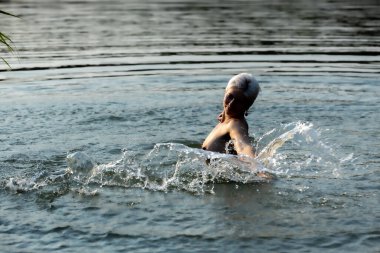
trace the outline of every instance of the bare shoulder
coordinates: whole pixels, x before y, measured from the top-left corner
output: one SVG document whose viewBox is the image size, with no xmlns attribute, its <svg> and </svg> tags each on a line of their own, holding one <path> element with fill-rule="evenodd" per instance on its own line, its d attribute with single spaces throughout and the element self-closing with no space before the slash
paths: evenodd
<svg viewBox="0 0 380 253">
<path fill-rule="evenodd" d="M 238 155 L 243 154 L 243 155 L 247 155 L 253 158 L 256 156 L 254 147 L 251 145 L 249 137 L 248 126 L 247 122 L 244 119 L 242 120 L 237 119 L 232 121 L 230 126 L 230 130 L 229 132 L 230 136 L 233 141 L 234 147 Z"/>
<path fill-rule="evenodd" d="M 234 119 L 230 121 L 229 124 L 230 131 L 233 130 L 248 132 L 248 126 L 247 122 L 243 119 Z"/>
</svg>

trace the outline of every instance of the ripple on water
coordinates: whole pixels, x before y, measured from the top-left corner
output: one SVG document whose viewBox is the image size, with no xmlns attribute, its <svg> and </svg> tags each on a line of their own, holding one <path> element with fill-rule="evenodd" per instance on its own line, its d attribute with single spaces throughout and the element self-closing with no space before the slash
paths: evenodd
<svg viewBox="0 0 380 253">
<path fill-rule="evenodd" d="M 243 252 L 253 250 L 269 252 L 294 251 L 339 251 L 364 252 L 372 250 L 379 246 L 378 211 L 378 127 L 379 24 L 378 4 L 371 0 L 344 3 L 335 0 L 282 2 L 278 1 L 121 1 L 28 1 L 2 1 L 1 8 L 19 15 L 24 19 L 3 17 L 7 25 L 0 29 L 10 35 L 17 49 L 17 54 L 4 56 L 11 64 L 13 71 L 2 71 L 8 67 L 0 64 L 0 130 L 0 149 L 1 247 L 10 251 L 85 251 L 102 249 L 106 251 L 187 251 Z M 220 112 L 224 85 L 232 75 L 241 72 L 250 72 L 259 77 L 263 90 L 248 121 L 256 138 L 261 158 L 255 162 L 196 149 L 214 123 L 212 119 Z M 76 170 L 76 165 L 66 165 L 66 157 L 76 152 L 86 152 L 93 166 Z M 249 168 L 251 163 L 279 178 L 268 183 L 261 182 Z"/>
</svg>

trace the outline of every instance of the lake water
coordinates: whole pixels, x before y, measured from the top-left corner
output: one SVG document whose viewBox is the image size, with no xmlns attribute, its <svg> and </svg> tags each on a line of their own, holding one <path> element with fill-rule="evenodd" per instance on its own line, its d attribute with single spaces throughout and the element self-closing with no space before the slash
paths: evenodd
<svg viewBox="0 0 380 253">
<path fill-rule="evenodd" d="M 11 55 L 1 51 L 14 70 L 8 72 L 5 64 L 0 64 L 0 250 L 6 252 L 341 252 L 380 252 L 380 144 L 380 85 L 380 9 L 378 1 L 261 1 L 185 1 L 89 0 L 81 1 L 16 0 L 0 2 L 0 9 L 20 15 L 21 19 L 1 16 L 0 30 L 12 36 L 17 53 Z M 262 90 L 247 118 L 260 158 L 248 163 L 234 157 L 200 150 L 200 145 L 217 122 L 216 117 L 220 113 L 224 88 L 230 77 L 241 72 L 251 72 L 260 83 Z M 257 169 L 271 172 L 277 178 L 269 182 L 261 180 L 248 168 L 253 162 Z"/>
</svg>

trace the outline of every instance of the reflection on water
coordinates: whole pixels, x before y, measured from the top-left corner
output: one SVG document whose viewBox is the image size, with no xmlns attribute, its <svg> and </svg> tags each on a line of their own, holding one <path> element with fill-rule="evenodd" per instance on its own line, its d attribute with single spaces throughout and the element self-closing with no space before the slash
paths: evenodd
<svg viewBox="0 0 380 253">
<path fill-rule="evenodd" d="M 378 1 L 244 1 L 191 1 L 154 0 L 134 1 L 17 0 L 1 2 L 0 8 L 18 15 L 23 19 L 1 17 L 0 31 L 10 34 L 18 52 L 14 55 L 4 55 L 14 70 L 9 72 L 0 64 L 0 218 L 1 248 L 10 252 L 68 252 L 93 249 L 106 251 L 205 252 L 250 252 L 253 248 L 259 252 L 335 251 L 370 252 L 379 247 L 379 126 L 380 15 Z M 199 146 L 213 126 L 220 111 L 224 87 L 231 76 L 241 72 L 251 72 L 260 82 L 262 90 L 247 119 L 260 154 L 258 161 L 202 151 Z M 269 182 L 257 177 L 256 170 L 272 173 L 278 178 Z"/>
<path fill-rule="evenodd" d="M 377 1 L 348 2 L 342 3 L 338 1 L 294 1 L 288 3 L 261 1 L 156 1 L 114 1 L 83 1 L 79 2 L 67 1 L 39 1 L 38 3 L 18 1 L 7 4 L 7 8 L 23 17 L 22 20 L 6 18 L 7 26 L 3 28 L 11 34 L 18 51 L 18 59 L 12 62 L 13 69 L 40 69 L 59 68 L 51 78 L 65 78 L 66 68 L 77 68 L 70 71 L 70 75 L 89 76 L 110 76 L 130 74 L 179 73 L 193 69 L 211 72 L 215 67 L 219 71 L 246 68 L 260 72 L 299 72 L 299 67 L 306 68 L 308 72 L 340 72 L 349 74 L 358 70 L 357 66 L 379 61 L 375 56 L 379 54 L 379 7 Z M 78 67 L 87 67 L 85 73 Z M 88 68 L 100 66 L 103 68 Z M 112 68 L 117 66 L 124 68 Z"/>
</svg>

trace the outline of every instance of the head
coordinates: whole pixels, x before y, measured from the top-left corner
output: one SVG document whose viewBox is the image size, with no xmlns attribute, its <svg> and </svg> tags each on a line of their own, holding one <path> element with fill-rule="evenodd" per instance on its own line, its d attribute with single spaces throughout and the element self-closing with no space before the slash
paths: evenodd
<svg viewBox="0 0 380 253">
<path fill-rule="evenodd" d="M 244 114 L 250 107 L 254 102 L 258 95 L 260 90 L 260 86 L 256 80 L 252 75 L 246 73 L 242 73 L 232 77 L 228 83 L 225 91 L 224 104 L 223 102 L 224 108 L 227 114 L 232 114 L 237 115 Z"/>
</svg>

